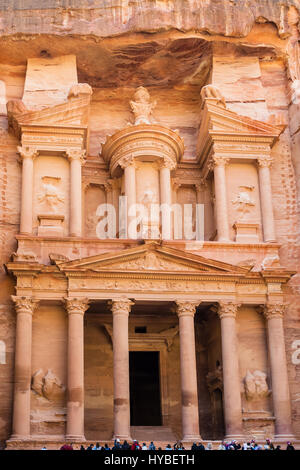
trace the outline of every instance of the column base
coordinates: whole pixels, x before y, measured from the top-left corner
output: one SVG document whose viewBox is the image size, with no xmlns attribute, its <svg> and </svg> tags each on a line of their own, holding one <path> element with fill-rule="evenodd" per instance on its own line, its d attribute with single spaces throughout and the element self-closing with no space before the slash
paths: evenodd
<svg viewBox="0 0 300 470">
<path fill-rule="evenodd" d="M 230 435 L 226 435 L 224 438 L 224 441 L 234 441 L 232 440 L 240 441 L 245 439 L 245 436 L 242 434 L 234 434 Z"/>
<path fill-rule="evenodd" d="M 115 434 L 117 435 L 113 435 L 112 440 L 119 439 L 120 441 L 124 441 L 126 440 L 127 442 L 132 441 L 132 437 L 130 435 L 126 436 L 122 435 Z"/>
<path fill-rule="evenodd" d="M 23 442 L 23 440 L 28 441 L 32 439 L 31 436 L 32 435 L 26 435 L 12 434 L 8 441 L 18 441 L 22 440 Z"/>
<path fill-rule="evenodd" d="M 81 442 L 86 441 L 86 439 L 84 435 L 66 435 L 65 439 L 68 441 Z"/>
<path fill-rule="evenodd" d="M 197 442 L 202 441 L 202 439 L 200 435 L 186 435 L 182 437 L 181 441 L 184 442 Z"/>
<path fill-rule="evenodd" d="M 275 434 L 274 436 L 274 440 L 278 440 L 283 441 L 281 440 L 288 441 L 294 441 L 296 440 L 296 436 L 292 434 Z"/>
</svg>

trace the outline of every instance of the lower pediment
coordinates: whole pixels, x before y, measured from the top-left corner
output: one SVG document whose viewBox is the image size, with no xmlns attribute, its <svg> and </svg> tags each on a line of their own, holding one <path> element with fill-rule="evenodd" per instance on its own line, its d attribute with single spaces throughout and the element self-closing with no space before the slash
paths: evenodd
<svg viewBox="0 0 300 470">
<path fill-rule="evenodd" d="M 136 247 L 116 252 L 110 252 L 94 256 L 66 262 L 62 261 L 57 261 L 57 265 L 61 271 L 68 272 L 80 272 L 87 271 L 96 273 L 121 272 L 151 272 L 168 273 L 215 274 L 221 274 L 242 275 L 247 273 L 249 269 L 210 259 L 180 250 L 163 246 L 157 242 L 147 242 Z"/>
</svg>

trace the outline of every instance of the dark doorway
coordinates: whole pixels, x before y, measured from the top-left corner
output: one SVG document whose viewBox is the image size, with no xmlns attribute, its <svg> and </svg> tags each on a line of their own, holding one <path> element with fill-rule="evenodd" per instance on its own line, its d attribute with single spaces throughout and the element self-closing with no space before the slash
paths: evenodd
<svg viewBox="0 0 300 470">
<path fill-rule="evenodd" d="M 129 358 L 130 372 L 130 408 L 131 426 L 160 426 L 161 424 L 160 382 L 159 377 L 159 352 L 130 352 Z"/>
</svg>

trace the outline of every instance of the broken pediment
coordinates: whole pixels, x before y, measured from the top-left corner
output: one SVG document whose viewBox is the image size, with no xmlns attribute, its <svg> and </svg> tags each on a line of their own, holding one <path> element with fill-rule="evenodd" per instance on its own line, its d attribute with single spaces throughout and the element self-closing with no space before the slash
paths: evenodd
<svg viewBox="0 0 300 470">
<path fill-rule="evenodd" d="M 285 128 L 285 125 L 275 125 L 268 122 L 259 121 L 239 114 L 226 108 L 226 103 L 224 99 L 217 88 L 211 86 L 206 92 L 202 94 L 202 118 L 198 136 L 197 147 L 197 153 L 199 162 L 204 160 L 208 153 L 212 143 L 216 142 L 221 143 L 230 141 L 231 146 L 233 141 L 240 142 L 241 146 L 244 143 L 258 145 L 261 141 L 268 149 L 273 146 Z"/>
<path fill-rule="evenodd" d="M 92 91 L 91 87 L 87 84 L 82 83 L 74 85 L 70 88 L 67 101 L 53 106 L 43 108 L 39 110 L 29 110 L 21 100 L 12 100 L 7 103 L 7 111 L 9 127 L 10 131 L 20 138 L 22 133 L 22 128 L 32 126 L 36 128 L 39 126 L 45 126 L 68 127 L 77 126 L 88 127 L 89 108 Z"/>
<path fill-rule="evenodd" d="M 71 271 L 118 272 L 120 271 L 145 272 L 189 273 L 210 274 L 246 274 L 249 269 L 213 260 L 172 248 L 162 246 L 155 242 L 151 243 L 146 243 L 137 247 L 117 252 L 111 252 L 67 262 L 56 261 L 60 271 Z"/>
</svg>

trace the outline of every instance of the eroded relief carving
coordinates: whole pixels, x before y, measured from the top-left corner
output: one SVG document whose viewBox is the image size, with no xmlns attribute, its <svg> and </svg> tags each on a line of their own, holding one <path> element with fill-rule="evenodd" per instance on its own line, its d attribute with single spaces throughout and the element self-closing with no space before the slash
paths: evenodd
<svg viewBox="0 0 300 470">
<path fill-rule="evenodd" d="M 144 256 L 134 260 L 123 263 L 118 264 L 118 269 L 135 270 L 162 270 L 183 271 L 199 271 L 199 269 L 194 269 L 189 266 L 180 265 L 163 259 L 157 256 L 153 253 L 149 252 Z M 114 267 L 112 264 L 111 266 L 112 270 Z"/>
<path fill-rule="evenodd" d="M 246 217 L 251 211 L 255 206 L 255 201 L 251 196 L 252 191 L 253 193 L 254 187 L 255 186 L 248 186 L 244 185 L 246 186 L 239 186 L 239 191 L 236 197 L 231 201 L 233 205 L 238 209 L 236 210 L 240 213 L 241 219 L 243 221 Z"/>
<path fill-rule="evenodd" d="M 211 84 L 209 84 L 201 88 L 201 95 L 202 101 L 208 100 L 212 100 L 216 102 L 217 105 L 221 105 L 222 107 L 226 108 L 226 102 L 220 90 L 215 86 Z"/>
<path fill-rule="evenodd" d="M 269 396 L 270 395 L 270 391 L 268 387 L 267 380 L 267 376 L 263 371 L 255 370 L 253 373 L 248 370 L 244 379 L 244 385 L 245 395 L 248 400 L 253 400 Z"/>
<path fill-rule="evenodd" d="M 53 373 L 51 369 L 48 369 L 47 374 L 44 373 L 43 369 L 40 369 L 34 373 L 32 377 L 32 381 L 31 388 L 36 394 L 50 401 L 59 401 L 63 399 L 65 395 L 66 388 L 65 387 L 57 376 Z"/>
<path fill-rule="evenodd" d="M 150 97 L 149 93 L 145 87 L 139 87 L 136 91 L 134 95 L 134 100 L 130 101 L 130 105 L 135 118 L 134 125 L 145 124 L 151 124 L 152 120 L 151 119 L 152 112 L 156 105 L 156 101 L 152 102 L 150 101 Z"/>
<path fill-rule="evenodd" d="M 52 213 L 56 214 L 61 207 L 65 200 L 64 196 L 58 187 L 61 181 L 61 177 L 44 176 L 40 179 L 42 179 L 42 192 L 38 196 L 38 200 L 41 206 L 46 213 Z"/>
</svg>

